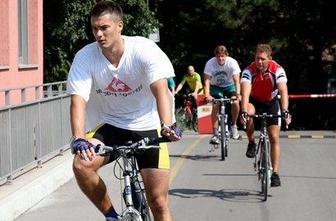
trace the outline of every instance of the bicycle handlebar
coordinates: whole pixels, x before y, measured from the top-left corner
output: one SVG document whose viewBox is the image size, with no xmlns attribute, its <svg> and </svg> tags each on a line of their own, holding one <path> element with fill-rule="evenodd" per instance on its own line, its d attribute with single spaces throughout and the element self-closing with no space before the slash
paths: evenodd
<svg viewBox="0 0 336 221">
<path fill-rule="evenodd" d="M 166 137 L 162 137 L 156 138 L 146 137 L 138 141 L 134 142 L 131 141 L 126 143 L 123 145 L 108 146 L 99 144 L 93 147 L 97 155 L 101 155 L 112 154 L 121 150 L 130 150 L 134 151 L 137 150 L 141 150 L 155 148 L 161 148 L 157 145 L 160 143 L 167 142 L 172 142 Z"/>
<path fill-rule="evenodd" d="M 263 119 L 264 120 L 272 118 L 280 118 L 284 119 L 285 117 L 284 115 L 280 114 L 273 114 L 263 113 L 261 114 L 257 114 L 251 115 L 247 114 L 248 117 L 259 118 Z M 243 127 L 244 131 L 246 128 L 246 124 L 244 124 Z M 286 125 L 286 129 L 288 129 L 288 125 Z"/>
<path fill-rule="evenodd" d="M 284 117 L 283 115 L 275 114 L 277 115 L 273 114 L 262 113 L 262 114 L 247 115 L 249 116 L 247 117 L 262 118 L 266 119 L 271 118 L 284 118 Z"/>
<path fill-rule="evenodd" d="M 208 103 L 212 102 L 213 103 L 219 103 L 217 102 L 226 103 L 231 103 L 239 98 L 235 97 L 231 98 L 226 98 L 226 97 L 224 98 L 214 98 Z"/>
</svg>

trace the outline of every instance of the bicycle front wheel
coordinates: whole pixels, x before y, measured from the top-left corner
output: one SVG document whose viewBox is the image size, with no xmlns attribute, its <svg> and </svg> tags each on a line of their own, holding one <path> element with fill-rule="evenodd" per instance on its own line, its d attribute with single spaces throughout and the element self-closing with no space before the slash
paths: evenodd
<svg viewBox="0 0 336 221">
<path fill-rule="evenodd" d="M 269 153 L 268 149 L 269 147 L 269 143 L 266 141 L 265 140 L 262 144 L 261 149 L 262 147 L 261 152 L 262 156 L 261 157 L 261 167 L 262 171 L 261 172 L 262 179 L 261 180 L 261 192 L 263 196 L 263 201 L 266 201 L 268 196 L 268 189 L 270 185 L 270 179 L 269 174 L 270 166 L 269 157 Z"/>
<path fill-rule="evenodd" d="M 221 128 L 220 136 L 221 152 L 221 160 L 224 161 L 226 156 L 227 156 L 227 145 L 226 140 L 225 123 L 224 116 L 221 115 L 220 118 L 220 130 Z"/>
<path fill-rule="evenodd" d="M 139 212 L 140 211 L 138 211 L 132 207 L 130 207 L 126 209 L 123 213 L 121 221 L 143 221 Z"/>
<path fill-rule="evenodd" d="M 198 124 L 197 109 L 193 109 L 192 118 L 192 129 L 196 132 L 198 132 Z"/>
<path fill-rule="evenodd" d="M 175 114 L 176 122 L 178 126 L 181 130 L 185 130 L 187 127 L 187 122 L 185 109 L 181 107 L 182 108 L 178 108 L 175 112 Z"/>
</svg>

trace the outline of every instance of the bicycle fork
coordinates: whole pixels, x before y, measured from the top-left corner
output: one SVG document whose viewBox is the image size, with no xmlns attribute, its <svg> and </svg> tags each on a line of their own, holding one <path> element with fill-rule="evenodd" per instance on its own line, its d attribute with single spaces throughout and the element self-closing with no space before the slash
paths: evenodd
<svg viewBox="0 0 336 221">
<path fill-rule="evenodd" d="M 140 213 L 135 209 L 133 200 L 132 196 L 132 192 L 136 190 L 131 188 L 135 188 L 134 184 L 133 186 L 131 180 L 133 176 L 132 171 L 131 172 L 128 168 L 124 172 L 124 190 L 123 195 L 126 207 L 126 208 L 123 212 L 122 217 L 122 221 L 134 220 L 135 221 L 142 221 L 142 219 Z M 127 161 L 128 160 L 124 160 L 125 167 L 127 168 L 127 166 L 130 163 L 125 161 Z"/>
<path fill-rule="evenodd" d="M 271 161 L 271 157 L 270 153 L 269 144 L 267 140 L 264 140 L 258 144 L 256 153 L 259 153 L 259 149 L 260 150 L 260 154 L 259 155 L 257 154 L 256 155 L 254 164 L 254 168 L 257 173 L 258 171 L 258 179 L 259 181 L 262 177 L 264 172 L 268 167 L 268 171 L 267 170 L 268 176 L 268 180 L 269 178 L 268 184 L 270 184 L 270 180 L 271 174 L 273 170 Z M 266 149 L 267 150 L 264 150 L 261 148 L 262 142 L 266 142 L 268 143 Z M 265 151 L 267 151 L 268 152 L 266 162 L 262 162 L 264 161 L 262 160 L 265 154 L 266 154 Z M 269 165 L 268 166 L 267 168 L 265 164 L 265 163 Z"/>
</svg>

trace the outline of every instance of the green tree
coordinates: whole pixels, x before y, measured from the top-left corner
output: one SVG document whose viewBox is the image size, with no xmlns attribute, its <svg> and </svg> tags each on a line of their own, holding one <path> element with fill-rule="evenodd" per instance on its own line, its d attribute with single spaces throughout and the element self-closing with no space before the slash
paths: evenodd
<svg viewBox="0 0 336 221">
<path fill-rule="evenodd" d="M 87 43 L 94 41 L 90 28 L 89 17 L 90 10 L 96 2 L 95 0 L 74 0 L 70 1 L 66 0 L 49 0 L 44 2 L 44 82 L 53 82 L 66 80 L 71 63 L 76 52 Z M 123 34 L 130 35 L 148 36 L 159 24 L 153 12 L 149 10 L 148 6 L 144 0 L 121 0 L 117 2 L 122 6 L 124 13 L 124 21 L 125 25 Z"/>
</svg>

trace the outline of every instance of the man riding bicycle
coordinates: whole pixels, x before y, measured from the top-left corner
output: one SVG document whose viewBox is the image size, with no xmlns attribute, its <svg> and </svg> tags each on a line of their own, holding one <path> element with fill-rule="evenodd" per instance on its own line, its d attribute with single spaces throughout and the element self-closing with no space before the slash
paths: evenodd
<svg viewBox="0 0 336 221">
<path fill-rule="evenodd" d="M 239 99 L 232 102 L 231 107 L 231 118 L 232 124 L 231 128 L 232 134 L 233 139 L 238 139 L 239 135 L 237 125 L 237 121 L 239 114 L 240 83 L 240 77 L 239 75 L 241 71 L 237 61 L 233 58 L 229 56 L 228 52 L 225 46 L 219 44 L 214 51 L 215 57 L 214 57 L 207 61 L 204 70 L 204 74 L 205 96 L 207 101 L 210 102 L 214 98 L 222 98 L 226 97 L 231 98 L 235 97 Z M 220 141 L 218 135 L 218 122 L 219 104 L 214 104 L 211 115 L 213 128 L 213 136 L 210 141 L 210 143 L 215 144 L 219 144 Z"/>
<path fill-rule="evenodd" d="M 196 107 L 197 102 L 197 98 L 199 94 L 203 94 L 204 93 L 203 86 L 201 78 L 201 76 L 197 73 L 192 65 L 189 65 L 188 68 L 188 73 L 185 75 L 183 77 L 181 81 L 178 85 L 175 90 L 175 94 L 179 94 L 178 93 L 183 87 L 186 82 L 188 86 L 187 90 L 186 88 L 187 94 L 191 94 L 192 95 L 194 99 L 193 102 L 193 106 Z"/>
<path fill-rule="evenodd" d="M 269 114 L 279 115 L 281 111 L 285 117 L 287 126 L 291 120 L 288 110 L 288 99 L 287 78 L 284 69 L 272 59 L 272 50 L 270 45 L 266 44 L 258 44 L 255 53 L 255 60 L 243 71 L 241 79 L 241 92 L 242 96 L 241 103 L 241 123 L 246 125 L 246 133 L 249 141 L 246 153 L 247 158 L 251 158 L 255 157 L 256 151 L 256 146 L 254 134 L 254 126 L 253 119 L 247 116 L 252 114 L 266 112 Z M 268 128 L 267 126 L 271 147 L 271 158 L 273 170 L 273 173 L 271 177 L 271 186 L 276 187 L 281 185 L 280 178 L 278 174 L 280 159 L 280 145 L 279 140 L 281 119 L 275 118 L 267 120 Z M 280 104 L 277 96 L 280 93 Z"/>
<path fill-rule="evenodd" d="M 75 154 L 73 162 L 73 169 L 78 185 L 84 193 L 109 221 L 119 220 L 119 217 L 112 204 L 105 185 L 97 172 L 101 167 L 113 161 L 113 157 L 103 156 L 97 156 L 92 145 L 103 144 L 110 146 L 119 145 L 129 141 L 137 141 L 145 137 L 158 137 L 161 129 L 161 134 L 173 141 L 181 139 L 181 133 L 173 126 L 172 97 L 167 86 L 167 78 L 174 76 L 173 66 L 164 52 L 152 41 L 143 37 L 134 37 L 121 35 L 123 28 L 123 12 L 119 5 L 110 1 L 100 1 L 91 9 L 90 18 L 92 31 L 96 41 L 78 51 L 71 66 L 68 78 L 68 92 L 71 96 L 70 117 L 73 137 L 71 147 Z M 146 192 L 147 198 L 155 220 L 166 221 L 171 221 L 172 219 L 168 204 L 169 166 L 169 154 L 166 144 L 159 149 L 147 150 L 142 154 L 136 157 Z M 95 103 L 92 107 L 100 124 L 92 130 L 90 138 L 86 136 L 86 107 L 89 100 Z"/>
</svg>

